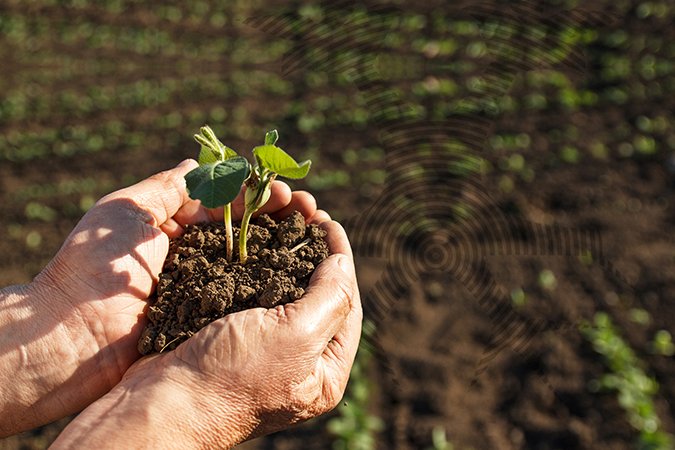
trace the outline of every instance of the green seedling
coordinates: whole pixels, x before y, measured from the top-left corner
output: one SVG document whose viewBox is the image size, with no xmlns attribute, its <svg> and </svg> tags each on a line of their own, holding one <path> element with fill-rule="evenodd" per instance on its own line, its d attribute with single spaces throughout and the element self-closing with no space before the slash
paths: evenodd
<svg viewBox="0 0 675 450">
<path fill-rule="evenodd" d="M 595 315 L 593 323 L 583 322 L 580 328 L 582 333 L 591 343 L 595 351 L 603 356 L 608 371 L 600 378 L 591 382 L 591 390 L 608 390 L 617 392 L 617 400 L 626 413 L 629 423 L 639 432 L 637 448 L 660 450 L 672 449 L 675 442 L 672 436 L 664 430 L 653 399 L 658 395 L 659 386 L 656 380 L 647 374 L 645 369 L 646 365 L 636 354 L 630 345 L 621 335 L 618 329 L 607 313 L 600 312 Z M 668 339 L 663 334 L 661 339 Z"/>
<path fill-rule="evenodd" d="M 220 142 L 213 131 L 209 126 L 205 126 L 200 129 L 200 133 L 194 136 L 196 141 L 201 144 L 201 148 L 198 160 L 200 166 L 188 173 L 185 177 L 187 188 L 191 198 L 198 199 L 208 208 L 224 207 L 223 220 L 226 230 L 226 258 L 229 263 L 232 259 L 233 245 L 233 236 L 231 210 L 231 203 L 236 197 L 240 191 L 243 183 L 248 177 L 250 173 L 250 165 L 246 159 L 240 156 L 233 150 Z"/>
<path fill-rule="evenodd" d="M 249 224 L 252 214 L 261 208 L 270 198 L 272 181 L 278 176 L 293 179 L 302 179 L 308 174 L 312 161 L 297 162 L 283 150 L 275 145 L 278 139 L 278 133 L 276 129 L 266 133 L 264 146 L 254 147 L 253 152 L 257 165 L 251 170 L 250 177 L 246 180 L 245 209 L 241 225 L 239 244 L 240 263 L 244 264 L 247 259 L 247 251 L 246 244 Z"/>
<path fill-rule="evenodd" d="M 205 125 L 194 138 L 202 145 L 199 157 L 200 166 L 185 176 L 187 187 L 191 198 L 201 200 L 202 204 L 208 208 L 224 207 L 224 222 L 226 227 L 227 249 L 227 260 L 231 261 L 233 241 L 231 218 L 231 203 L 240 191 L 242 184 L 246 184 L 245 199 L 245 209 L 242 220 L 239 241 L 239 255 L 241 264 L 245 264 L 248 256 L 246 247 L 249 223 L 253 213 L 260 209 L 270 198 L 272 181 L 278 176 L 293 179 L 300 179 L 305 177 L 309 171 L 311 164 L 309 160 L 299 163 L 275 144 L 278 139 L 278 132 L 274 130 L 266 133 L 264 145 L 256 147 L 252 150 L 256 160 L 256 167 L 251 167 L 247 160 L 220 142 L 209 127 Z"/>
<path fill-rule="evenodd" d="M 432 431 L 432 442 L 433 446 L 427 450 L 453 450 L 454 448 L 453 444 L 447 440 L 446 432 L 445 428 L 440 426 L 435 426 Z"/>
<path fill-rule="evenodd" d="M 652 351 L 657 354 L 665 356 L 673 356 L 675 353 L 675 345 L 673 342 L 671 334 L 666 330 L 660 330 L 655 334 L 654 339 L 651 343 Z"/>
</svg>

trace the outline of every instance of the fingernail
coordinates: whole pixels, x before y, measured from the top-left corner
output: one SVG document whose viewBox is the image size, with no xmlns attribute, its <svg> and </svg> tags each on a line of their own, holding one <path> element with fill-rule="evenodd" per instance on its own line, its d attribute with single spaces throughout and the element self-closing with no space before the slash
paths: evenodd
<svg viewBox="0 0 675 450">
<path fill-rule="evenodd" d="M 348 274 L 350 269 L 350 265 L 349 261 L 347 257 L 343 255 L 339 257 L 337 262 L 342 271 Z"/>
</svg>

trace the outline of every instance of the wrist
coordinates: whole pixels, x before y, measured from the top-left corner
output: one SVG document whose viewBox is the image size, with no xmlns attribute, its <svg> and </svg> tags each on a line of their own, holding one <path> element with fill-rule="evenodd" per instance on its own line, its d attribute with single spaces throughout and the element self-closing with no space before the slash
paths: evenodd
<svg viewBox="0 0 675 450">
<path fill-rule="evenodd" d="M 257 424 L 248 402 L 230 391 L 216 393 L 210 388 L 198 384 L 199 375 L 163 355 L 165 358 L 150 358 L 133 367 L 121 382 L 101 399 L 91 405 L 68 426 L 54 444 L 55 448 L 97 447 L 104 448 L 163 448 L 172 449 L 230 448 L 250 437 Z"/>
<path fill-rule="evenodd" d="M 23 344 L 24 338 L 22 327 L 14 327 L 14 324 L 24 322 L 28 316 L 25 305 L 28 299 L 28 285 L 15 285 L 0 289 L 0 327 L 3 331 L 3 338 L 0 342 L 0 379 L 7 381 L 0 383 L 0 414 L 3 418 L 0 422 L 0 437 L 4 437 L 23 431 L 20 424 L 22 419 L 28 412 L 28 406 L 30 394 L 25 392 L 22 386 L 16 387 L 22 383 L 16 376 L 25 364 L 27 360 L 26 349 Z M 18 415 L 10 413 L 18 404 Z M 16 380 L 12 384 L 8 380 Z"/>
<path fill-rule="evenodd" d="M 4 418 L 0 424 L 0 436 L 15 434 L 72 414 L 87 405 L 80 399 L 103 394 L 89 391 L 89 387 L 73 381 L 73 376 L 82 365 L 85 357 L 94 353 L 90 341 L 74 341 L 67 324 L 44 295 L 43 290 L 35 283 L 25 285 L 14 286 L 0 290 L 0 328 L 4 330 L 3 338 L 0 342 L 0 379 L 13 381 L 0 384 L 0 413 Z M 91 367 L 92 373 L 97 368 Z"/>
</svg>

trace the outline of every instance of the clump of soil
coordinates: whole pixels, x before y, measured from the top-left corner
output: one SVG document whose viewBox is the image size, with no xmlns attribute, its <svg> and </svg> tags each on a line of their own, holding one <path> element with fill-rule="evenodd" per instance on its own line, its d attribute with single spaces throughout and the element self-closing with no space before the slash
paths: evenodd
<svg viewBox="0 0 675 450">
<path fill-rule="evenodd" d="M 297 300 L 303 295 L 316 266 L 328 256 L 328 246 L 324 239 L 326 233 L 315 224 L 306 225 L 303 215 L 296 211 L 283 221 L 277 223 L 267 215 L 262 215 L 252 221 L 249 227 L 248 258 L 246 265 L 239 264 L 237 245 L 231 263 L 226 262 L 225 229 L 223 223 L 207 223 L 188 226 L 183 235 L 171 241 L 169 252 L 157 285 L 156 296 L 147 313 L 148 323 L 139 340 L 138 349 L 141 354 L 149 354 L 173 349 L 208 324 L 228 314 L 255 307 L 269 308 Z M 238 240 L 239 229 L 234 227 L 235 244 Z"/>
</svg>

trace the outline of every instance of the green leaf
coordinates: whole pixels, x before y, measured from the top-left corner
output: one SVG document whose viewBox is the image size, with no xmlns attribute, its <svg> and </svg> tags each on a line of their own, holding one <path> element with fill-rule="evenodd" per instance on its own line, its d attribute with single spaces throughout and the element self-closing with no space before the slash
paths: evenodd
<svg viewBox="0 0 675 450">
<path fill-rule="evenodd" d="M 212 129 L 207 125 L 200 128 L 200 134 L 195 134 L 194 137 L 197 142 L 201 144 L 201 148 L 198 160 L 200 165 L 212 163 L 218 161 L 224 161 L 238 156 L 236 152 L 222 143 L 216 136 Z"/>
<path fill-rule="evenodd" d="M 280 148 L 274 145 L 265 145 L 254 148 L 253 152 L 257 160 L 259 165 L 281 176 L 292 179 L 299 179 L 304 178 L 308 173 L 312 162 L 308 160 L 298 164 L 293 158 Z"/>
<path fill-rule="evenodd" d="M 276 144 L 277 141 L 279 136 L 277 131 L 276 129 L 266 133 L 265 140 L 265 145 L 272 145 Z"/>
<path fill-rule="evenodd" d="M 201 165 L 209 164 L 218 161 L 225 160 L 224 155 L 221 150 L 210 141 L 203 136 L 195 133 L 194 137 L 197 142 L 201 145 L 201 147 L 198 159 L 198 163 Z"/>
<path fill-rule="evenodd" d="M 218 154 L 210 147 L 202 146 L 198 158 L 198 162 L 200 166 L 209 164 L 217 162 L 223 160 L 222 155 Z"/>
<path fill-rule="evenodd" d="M 249 175 L 250 169 L 250 165 L 246 159 L 240 156 L 223 161 L 219 161 L 203 165 L 189 172 L 185 177 L 187 188 L 191 198 L 200 200 L 205 207 L 209 208 L 213 208 L 227 204 L 233 201 L 240 191 L 243 183 Z"/>
<path fill-rule="evenodd" d="M 225 157 L 225 159 L 229 159 L 238 157 L 238 154 L 232 149 L 218 141 L 218 142 Z"/>
</svg>

